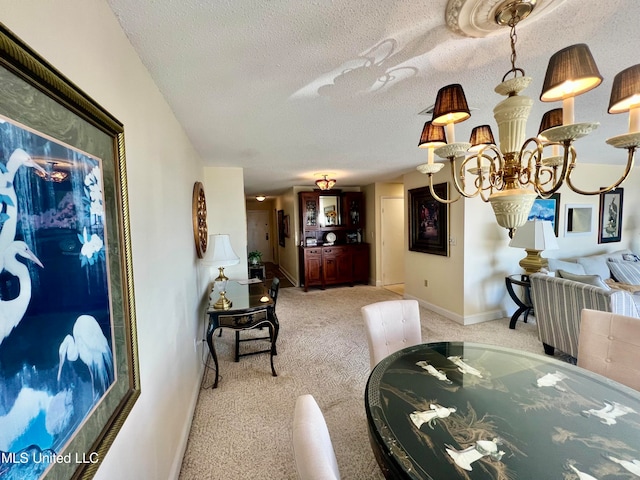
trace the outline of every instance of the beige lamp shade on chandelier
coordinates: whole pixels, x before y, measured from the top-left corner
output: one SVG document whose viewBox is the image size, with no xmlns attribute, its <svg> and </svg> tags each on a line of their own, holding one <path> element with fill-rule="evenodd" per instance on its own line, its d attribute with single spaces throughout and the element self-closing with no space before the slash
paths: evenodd
<svg viewBox="0 0 640 480">
<path fill-rule="evenodd" d="M 536 220 L 526 221 L 524 225 L 518 228 L 508 246 L 516 248 L 524 248 L 527 254 L 518 264 L 525 270 L 526 274 L 530 274 L 538 272 L 543 268 L 547 268 L 548 262 L 546 258 L 541 257 L 542 251 L 558 249 L 559 248 L 552 224 L 548 221 Z"/>
<path fill-rule="evenodd" d="M 633 166 L 635 151 L 640 144 L 640 64 L 628 68 L 617 74 L 614 79 L 608 112 L 613 114 L 629 112 L 629 128 L 627 133 L 607 139 L 607 143 L 614 147 L 627 150 L 627 163 L 621 176 L 611 185 L 587 192 L 571 183 L 571 174 L 576 164 L 577 156 L 573 143 L 598 127 L 599 123 L 574 123 L 574 98 L 598 86 L 603 81 L 587 44 L 578 44 L 569 46 L 557 52 L 550 59 L 539 99 L 544 102 L 562 101 L 562 108 L 553 109 L 543 116 L 538 136 L 526 139 L 526 125 L 533 103 L 533 99 L 520 94 L 532 81 L 521 68 L 516 68 L 516 25 L 530 14 L 536 6 L 536 0 L 507 0 L 497 7 L 495 18 L 497 24 L 510 27 L 511 67 L 494 91 L 506 98 L 497 104 L 493 110 L 499 133 L 497 145 L 488 124 L 474 128 L 469 142 L 456 142 L 454 125 L 469 118 L 470 112 L 461 84 L 453 84 L 440 88 L 437 95 L 431 125 L 445 128 L 447 144 L 434 149 L 434 154 L 449 163 L 453 184 L 460 196 L 453 199 L 440 199 L 433 190 L 433 177 L 443 166 L 430 160 L 416 169 L 429 176 L 430 193 L 440 202 L 451 203 L 463 197 L 470 198 L 478 196 L 485 202 L 491 203 L 498 224 L 507 229 L 511 238 L 515 229 L 525 224 L 536 197 L 548 198 L 565 184 L 573 191 L 582 195 L 596 195 L 613 190 L 627 178 Z"/>
</svg>

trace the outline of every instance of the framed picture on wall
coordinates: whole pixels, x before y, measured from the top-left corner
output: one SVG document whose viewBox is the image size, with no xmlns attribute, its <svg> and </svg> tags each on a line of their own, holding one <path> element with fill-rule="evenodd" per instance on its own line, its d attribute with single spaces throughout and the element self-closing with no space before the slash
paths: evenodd
<svg viewBox="0 0 640 480">
<path fill-rule="evenodd" d="M 284 215 L 283 222 L 283 231 L 285 239 L 290 237 L 290 216 L 288 215 Z"/>
<path fill-rule="evenodd" d="M 409 250 L 437 255 L 448 256 L 448 205 L 437 201 L 431 194 L 428 186 L 409 190 Z M 448 199 L 448 183 L 434 184 L 434 190 L 437 196 L 444 199 Z"/>
<path fill-rule="evenodd" d="M 536 198 L 532 207 L 531 211 L 527 220 L 538 220 L 551 221 L 556 237 L 558 236 L 559 228 L 560 195 L 560 193 L 554 193 L 548 198 Z"/>
<path fill-rule="evenodd" d="M 278 210 L 277 213 L 278 238 L 278 242 L 280 246 L 285 247 L 285 235 L 284 214 L 284 210 Z"/>
<path fill-rule="evenodd" d="M 1 381 L 0 409 L 9 428 L 2 427 L 3 450 L 19 461 L 2 462 L 0 477 L 34 480 L 44 478 L 92 478 L 139 396 L 140 387 L 123 125 L 1 25 L 0 28 L 0 217 L 0 255 L 3 267 L 0 289 L 0 373 Z"/>
<path fill-rule="evenodd" d="M 600 194 L 599 211 L 599 222 L 598 243 L 621 242 L 621 229 L 623 202 L 623 188 L 617 188 L 612 191 Z"/>
</svg>

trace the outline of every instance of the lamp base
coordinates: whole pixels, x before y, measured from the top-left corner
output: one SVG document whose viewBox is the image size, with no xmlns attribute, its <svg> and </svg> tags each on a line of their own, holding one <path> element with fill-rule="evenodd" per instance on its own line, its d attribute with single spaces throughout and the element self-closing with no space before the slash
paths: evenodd
<svg viewBox="0 0 640 480">
<path fill-rule="evenodd" d="M 519 264 L 525 271 L 527 275 L 539 272 L 542 268 L 548 268 L 548 260 L 541 256 L 542 251 L 536 250 L 525 249 L 527 256 L 520 261 Z"/>
<path fill-rule="evenodd" d="M 213 304 L 213 308 L 215 309 L 222 310 L 226 310 L 230 309 L 232 305 L 232 301 L 231 301 L 227 298 L 226 297 L 226 292 L 224 291 L 220 291 L 220 295 L 217 301 Z"/>
</svg>

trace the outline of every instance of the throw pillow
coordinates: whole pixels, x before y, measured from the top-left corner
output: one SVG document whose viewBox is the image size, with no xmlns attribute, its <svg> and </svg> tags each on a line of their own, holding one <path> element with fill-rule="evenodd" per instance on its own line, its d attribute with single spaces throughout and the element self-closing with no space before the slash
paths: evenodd
<svg viewBox="0 0 640 480">
<path fill-rule="evenodd" d="M 554 272 L 558 270 L 563 270 L 575 274 L 586 274 L 583 266 L 578 263 L 549 258 L 548 261 L 548 266 L 550 271 Z"/>
<path fill-rule="evenodd" d="M 636 262 L 640 262 L 640 257 L 638 257 L 638 255 L 631 253 L 627 254 L 622 254 L 622 259 L 625 261 Z"/>
<path fill-rule="evenodd" d="M 612 262 L 607 262 L 612 275 L 618 282 L 634 285 L 640 285 L 640 263 L 627 261 L 623 262 Z"/>
<path fill-rule="evenodd" d="M 560 277 L 566 279 L 602 288 L 606 290 L 610 290 L 610 288 L 602 279 L 599 275 L 577 275 L 563 270 L 559 270 L 555 273 Z"/>
</svg>

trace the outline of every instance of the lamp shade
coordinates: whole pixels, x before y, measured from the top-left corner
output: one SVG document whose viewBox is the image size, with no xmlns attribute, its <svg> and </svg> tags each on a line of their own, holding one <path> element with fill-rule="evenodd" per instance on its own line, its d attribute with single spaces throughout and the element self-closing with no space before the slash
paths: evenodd
<svg viewBox="0 0 640 480">
<path fill-rule="evenodd" d="M 577 44 L 565 48 L 557 52 L 550 58 L 544 81 L 540 100 L 544 102 L 560 101 L 564 98 L 577 96 L 598 86 L 602 81 L 602 77 L 587 45 L 583 44 Z"/>
<path fill-rule="evenodd" d="M 470 150 L 479 150 L 480 146 L 495 144 L 495 141 L 491 129 L 490 125 L 481 125 L 473 128 L 470 138 L 470 142 L 471 146 Z"/>
<path fill-rule="evenodd" d="M 234 265 L 240 263 L 240 259 L 233 250 L 230 241 L 230 236 L 227 234 L 214 234 L 209 236 L 209 244 L 213 248 L 208 249 L 205 262 L 215 267 L 222 267 Z"/>
<path fill-rule="evenodd" d="M 516 230 L 516 232 L 509 244 L 512 247 L 539 251 L 557 249 L 559 248 L 556 237 L 554 233 L 553 227 L 550 221 L 536 220 L 530 220 Z"/>
<path fill-rule="evenodd" d="M 558 108 L 547 111 L 543 116 L 539 128 L 538 135 L 545 136 L 541 133 L 548 129 L 562 125 L 563 116 L 563 112 L 562 108 Z"/>
<path fill-rule="evenodd" d="M 464 92 L 460 84 L 452 84 L 441 88 L 437 95 L 433 113 L 432 124 L 436 126 L 443 126 L 449 124 L 462 122 L 471 116 Z"/>
<path fill-rule="evenodd" d="M 614 77 L 609 106 L 608 113 L 614 114 L 628 111 L 631 107 L 640 105 L 640 63 L 620 72 Z"/>
<path fill-rule="evenodd" d="M 427 121 L 424 125 L 420 140 L 418 146 L 420 148 L 428 148 L 430 147 L 437 148 L 446 144 L 445 132 L 442 126 L 433 125 L 432 121 Z"/>
</svg>

